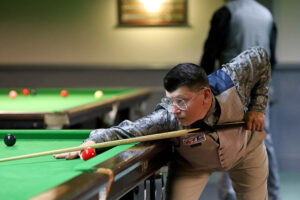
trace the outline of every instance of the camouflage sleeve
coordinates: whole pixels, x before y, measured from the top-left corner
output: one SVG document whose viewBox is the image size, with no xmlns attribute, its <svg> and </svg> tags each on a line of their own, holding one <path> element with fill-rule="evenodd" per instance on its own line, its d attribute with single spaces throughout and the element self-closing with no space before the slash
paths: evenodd
<svg viewBox="0 0 300 200">
<path fill-rule="evenodd" d="M 248 107 L 249 110 L 253 110 L 263 112 L 265 113 L 268 97 L 268 86 L 270 78 L 271 73 L 271 69 L 270 62 L 266 50 L 260 47 L 254 47 L 245 51 L 233 59 L 228 63 L 222 66 L 222 70 L 226 72 L 230 76 L 234 83 L 236 87 L 241 99 L 243 104 Z"/>
<path fill-rule="evenodd" d="M 159 107 L 161 108 L 148 115 L 144 117 L 133 122 L 128 120 L 123 121 L 117 126 L 112 127 L 107 129 L 99 129 L 93 130 L 90 134 L 89 138 L 84 141 L 92 140 L 98 143 L 108 141 L 122 139 L 132 137 L 147 135 L 176 130 L 179 128 L 179 123 L 174 115 L 166 109 Z"/>
</svg>

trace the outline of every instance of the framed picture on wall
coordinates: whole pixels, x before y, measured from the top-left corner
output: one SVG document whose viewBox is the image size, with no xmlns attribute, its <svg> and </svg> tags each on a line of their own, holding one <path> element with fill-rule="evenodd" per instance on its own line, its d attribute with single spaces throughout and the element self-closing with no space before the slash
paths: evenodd
<svg viewBox="0 0 300 200">
<path fill-rule="evenodd" d="M 118 20 L 119 26 L 182 26 L 187 25 L 187 0 L 118 0 Z"/>
</svg>

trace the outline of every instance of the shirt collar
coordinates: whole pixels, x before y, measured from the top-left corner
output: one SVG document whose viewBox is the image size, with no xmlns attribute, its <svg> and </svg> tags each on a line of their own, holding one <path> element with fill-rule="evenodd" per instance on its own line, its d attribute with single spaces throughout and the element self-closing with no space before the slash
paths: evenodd
<svg viewBox="0 0 300 200">
<path fill-rule="evenodd" d="M 207 124 L 208 126 L 212 126 L 216 124 L 219 118 L 220 114 L 220 109 L 218 109 L 219 106 L 217 101 L 214 95 L 212 95 L 212 104 L 206 116 L 204 117 L 203 122 Z"/>
</svg>

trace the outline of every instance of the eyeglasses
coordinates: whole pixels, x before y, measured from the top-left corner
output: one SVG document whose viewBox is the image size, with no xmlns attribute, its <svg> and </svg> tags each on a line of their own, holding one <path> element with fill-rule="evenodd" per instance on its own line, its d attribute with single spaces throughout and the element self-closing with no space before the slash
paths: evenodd
<svg viewBox="0 0 300 200">
<path fill-rule="evenodd" d="M 165 103 L 172 106 L 176 106 L 178 109 L 183 110 L 181 111 L 187 110 L 188 107 L 186 101 L 184 99 L 180 98 L 173 98 L 163 97 L 161 100 L 162 103 Z M 190 99 L 188 100 L 190 101 L 199 93 L 204 89 L 206 88 L 202 88 Z"/>
</svg>

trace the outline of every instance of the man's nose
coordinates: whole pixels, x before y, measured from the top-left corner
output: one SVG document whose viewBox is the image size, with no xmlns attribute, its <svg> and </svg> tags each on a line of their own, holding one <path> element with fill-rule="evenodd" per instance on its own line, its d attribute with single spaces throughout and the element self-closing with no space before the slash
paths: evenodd
<svg viewBox="0 0 300 200">
<path fill-rule="evenodd" d="M 173 105 L 172 106 L 172 110 L 173 114 L 177 114 L 178 113 L 181 111 L 178 107 L 179 106 Z"/>
</svg>

